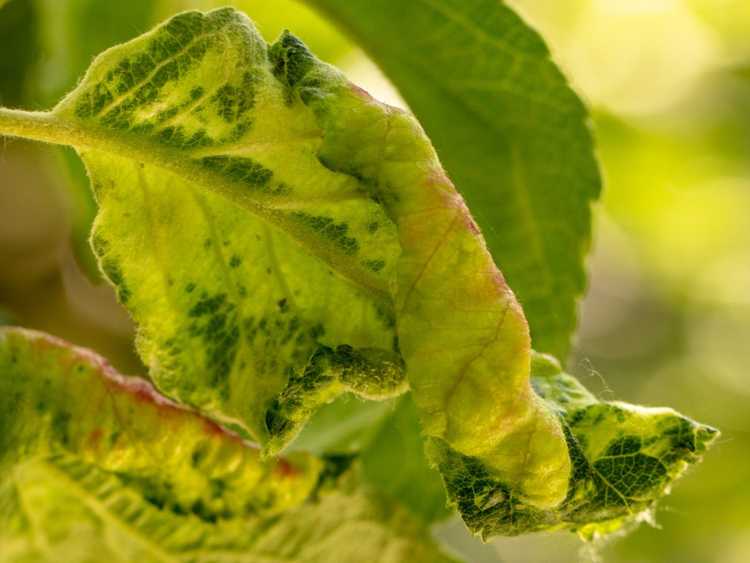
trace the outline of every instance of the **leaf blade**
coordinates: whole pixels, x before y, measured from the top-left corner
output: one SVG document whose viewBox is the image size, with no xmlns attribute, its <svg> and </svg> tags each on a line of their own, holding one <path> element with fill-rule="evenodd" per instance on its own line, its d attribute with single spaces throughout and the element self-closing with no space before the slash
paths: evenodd
<svg viewBox="0 0 750 563">
<path fill-rule="evenodd" d="M 562 376 L 551 386 L 530 386 L 530 338 L 523 313 L 487 250 L 482 237 L 464 203 L 441 168 L 435 152 L 416 121 L 410 115 L 379 103 L 334 70 L 316 60 L 300 41 L 286 32 L 267 52 L 247 20 L 228 9 L 204 14 L 193 12 L 178 16 L 153 32 L 104 54 L 77 92 L 70 96 L 55 114 L 27 114 L 0 109 L 0 127 L 13 133 L 78 144 L 87 159 L 100 199 L 110 198 L 102 215 L 129 260 L 112 259 L 111 242 L 100 228 L 94 238 L 105 271 L 121 292 L 121 299 L 137 311 L 153 300 L 152 285 L 170 285 L 170 278 L 153 274 L 169 260 L 143 254 L 143 244 L 161 248 L 143 229 L 148 213 L 157 212 L 159 228 L 171 224 L 169 234 L 182 238 L 176 246 L 177 260 L 167 272 L 182 268 L 190 275 L 222 275 L 221 268 L 200 270 L 200 229 L 183 229 L 182 225 L 196 226 L 199 212 L 182 213 L 186 195 L 200 187 L 198 201 L 214 198 L 224 222 L 215 231 L 227 234 L 252 227 L 252 217 L 273 218 L 282 235 L 295 237 L 294 225 L 313 231 L 312 244 L 289 245 L 288 264 L 315 262 L 299 272 L 300 287 L 316 268 L 336 266 L 321 258 L 320 243 L 336 246 L 345 257 L 357 255 L 360 237 L 371 252 L 385 252 L 390 268 L 368 266 L 389 287 L 392 315 L 374 314 L 358 334 L 345 334 L 345 344 L 313 341 L 297 358 L 283 350 L 284 339 L 248 351 L 248 358 L 293 359 L 293 371 L 258 370 L 234 396 L 239 401 L 258 400 L 241 421 L 262 439 L 265 430 L 282 444 L 291 434 L 284 425 L 298 428 L 316 407 L 346 390 L 376 398 L 401 391 L 404 362 L 434 464 L 440 465 L 450 496 L 458 500 L 456 483 L 469 482 L 479 475 L 492 494 L 485 498 L 468 497 L 458 508 L 475 530 L 490 533 L 514 533 L 502 521 L 503 500 L 514 498 L 510 513 L 523 508 L 546 522 L 560 518 L 572 483 L 578 483 L 579 448 L 567 438 L 565 409 L 545 395 L 569 392 L 572 385 Z M 267 80 L 265 98 L 277 119 L 275 138 L 292 133 L 282 153 L 292 160 L 266 167 L 273 155 L 256 142 L 264 126 L 242 130 L 244 146 L 226 145 L 225 114 L 239 117 L 243 96 L 209 98 L 221 121 L 187 121 L 184 131 L 158 121 L 174 117 L 168 104 L 182 104 L 169 87 L 138 101 L 142 86 L 135 86 L 136 105 L 126 103 L 136 81 L 130 74 L 130 56 L 159 49 L 166 30 L 188 26 L 187 45 L 172 45 L 158 63 L 152 61 L 141 78 L 170 67 L 169 53 L 183 54 L 204 38 L 203 24 L 212 20 L 232 24 L 241 46 L 227 52 L 220 33 L 187 66 L 187 83 L 208 73 L 223 90 L 233 59 L 249 60 L 248 48 L 267 53 L 257 62 Z M 227 295 L 214 289 L 171 308 L 186 322 L 175 334 L 213 337 L 197 349 L 206 357 L 181 383 L 199 394 L 195 402 L 219 419 L 234 422 L 225 402 L 216 404 L 217 382 L 201 378 L 205 367 L 225 368 L 226 351 L 240 335 L 234 308 L 226 311 Z M 364 208 L 386 219 L 392 245 L 374 244 L 372 228 L 362 220 L 351 231 L 335 218 L 354 216 Z M 162 385 L 169 385 L 169 361 L 183 349 L 168 339 L 155 345 L 153 357 L 140 345 Z M 303 162 L 298 200 L 270 180 L 283 163 L 292 169 Z M 336 315 L 341 308 L 351 315 L 352 296 L 336 304 L 315 295 L 310 302 L 317 315 Z M 157 337 L 170 307 L 159 306 L 147 315 Z M 277 308 L 271 318 L 276 322 L 288 303 L 263 296 L 253 306 Z M 605 436 L 623 429 L 616 415 L 599 432 Z M 179 288 L 183 297 L 197 288 L 181 274 Z M 127 201 L 142 192 L 158 194 L 155 202 Z M 204 123 L 212 123 L 211 142 L 201 147 L 202 132 Z M 131 207 L 142 210 L 134 229 L 127 222 Z M 257 252 L 254 236 L 236 259 Z M 354 339 L 368 346 L 376 335 L 381 348 L 353 348 Z M 204 69 L 200 61 L 217 45 L 222 45 Z M 191 364 L 184 361 L 172 371 L 180 378 Z M 297 213 L 311 203 L 324 214 Z M 177 75 L 157 80 L 159 89 L 181 77 Z M 244 81 L 246 66 L 228 76 Z M 218 145 L 220 153 L 195 153 Z M 300 130 L 315 131 L 313 144 Z M 254 375 L 269 376 L 270 381 L 252 381 Z M 645 419 L 637 423 L 647 432 L 651 423 Z M 349 276 L 345 289 L 359 284 Z M 118 107 L 109 87 L 120 94 Z M 126 262 L 130 270 L 125 277 L 120 269 Z M 496 509 L 477 515 L 475 508 Z M 367 308 L 370 288 L 363 287 Z M 340 216 L 328 208 L 339 204 Z M 202 208 L 197 200 L 186 204 Z"/>
<path fill-rule="evenodd" d="M 649 516 L 658 500 L 669 493 L 672 485 L 690 465 L 699 462 L 702 456 L 720 434 L 716 429 L 696 422 L 668 408 L 641 407 L 617 401 L 599 401 L 572 377 L 562 371 L 558 362 L 549 356 L 535 355 L 532 380 L 537 391 L 556 410 L 565 430 L 573 468 L 565 501 L 550 509 L 538 509 L 519 499 L 514 488 L 492 477 L 472 457 L 459 455 L 444 444 L 433 441 L 429 445 L 441 470 L 451 503 L 457 506 L 470 530 L 485 538 L 495 535 L 516 535 L 532 532 L 562 529 L 575 531 L 585 540 L 599 538 L 622 529 L 631 529 Z"/>
<path fill-rule="evenodd" d="M 53 116 L 119 144 L 147 162 L 134 162 L 128 173 L 117 155 L 83 151 L 99 199 L 103 204 L 93 239 L 103 268 L 140 324 L 139 347 L 162 389 L 226 422 L 242 426 L 274 452 L 293 434 L 314 408 L 348 389 L 366 396 L 386 397 L 403 390 L 398 352 L 409 366 L 409 378 L 427 435 L 447 439 L 463 453 L 479 455 L 493 472 L 509 475 L 529 502 L 547 507 L 562 500 L 570 466 L 560 425 L 529 386 L 529 337 L 523 314 L 488 252 L 466 206 L 443 171 L 428 140 L 414 118 L 378 103 L 348 82 L 336 71 L 319 62 L 298 39 L 287 33 L 268 49 L 247 18 L 229 8 L 206 13 L 186 12 L 125 45 L 112 48 L 97 59 L 78 88 L 55 108 Z M 237 348 L 246 321 L 226 292 L 201 286 L 198 302 L 170 307 L 178 322 L 162 318 L 171 309 L 161 304 L 139 316 L 154 301 L 153 274 L 161 260 L 145 265 L 139 261 L 150 209 L 158 209 L 160 225 L 174 223 L 170 247 L 183 265 L 197 241 L 172 244 L 177 236 L 196 236 L 178 229 L 196 215 L 173 210 L 175 192 L 189 192 L 183 182 L 193 175 L 201 188 L 218 192 L 293 236 L 309 253 L 336 269 L 340 264 L 369 267 L 392 291 L 394 316 L 373 311 L 362 329 L 347 319 L 332 343 L 313 341 L 286 351 L 277 345 L 297 336 L 284 326 L 258 347 Z M 133 185 L 154 186 L 170 195 L 143 204 L 134 225 L 127 222 L 128 212 L 113 204 L 127 200 Z M 390 225 L 391 245 L 374 244 L 372 225 Z M 281 356 L 282 369 L 246 369 L 251 362 Z M 324 302 L 315 317 L 324 316 L 326 332 L 336 318 L 331 302 Z M 290 186 L 283 178 L 283 164 L 292 163 L 298 182 Z M 187 294 L 197 285 L 182 272 L 180 290 Z M 247 352 L 237 378 L 231 378 L 239 350 Z M 136 278 L 134 299 L 125 280 Z M 183 181 L 175 191 L 169 172 Z M 275 300 L 248 304 L 263 309 Z M 180 357 L 202 353 L 204 361 Z M 186 337 L 203 338 L 203 342 L 181 342 Z M 247 245 L 236 256 L 252 255 Z M 228 386 L 210 375 L 218 371 Z M 302 254 L 286 262 L 305 262 Z M 199 325 L 191 317 L 207 315 Z M 108 235 L 102 224 L 115 225 Z M 445 304 L 452 314 L 446 321 Z M 208 94 L 201 85 L 216 89 Z"/>
<path fill-rule="evenodd" d="M 52 115 L 80 134 L 77 144 L 91 176 L 100 206 L 93 241 L 102 266 L 140 326 L 139 348 L 152 369 L 152 376 L 164 391 L 244 429 L 273 451 L 284 446 L 316 406 L 349 389 L 373 396 L 391 396 L 404 390 L 400 360 L 393 350 L 394 335 L 387 287 L 397 249 L 396 235 L 380 207 L 364 195 L 355 181 L 324 169 L 314 154 L 321 134 L 311 115 L 292 104 L 275 75 L 271 53 L 246 17 L 228 8 L 207 13 L 187 12 L 127 44 L 110 49 L 96 60 L 77 90 L 56 107 Z M 331 374 L 355 365 L 366 366 L 380 374 L 381 387 L 317 375 L 323 367 Z M 302 398 L 294 390 L 298 379 L 316 388 Z M 354 316 L 343 320 L 334 311 L 341 306 L 350 307 Z M 186 266 L 201 263 L 210 269 L 201 272 Z M 180 223 L 197 225 L 187 232 Z"/>
<path fill-rule="evenodd" d="M 160 397 L 146 381 L 120 376 L 95 355 L 36 332 L 5 328 L 0 331 L 0 388 L 2 392 L 0 420 L 0 541 L 3 546 L 0 561 L 26 560 L 83 562 L 106 557 L 114 561 L 207 561 L 266 562 L 296 561 L 312 563 L 336 560 L 354 563 L 364 556 L 383 563 L 405 560 L 452 562 L 434 546 L 423 528 L 396 505 L 358 485 L 356 475 L 305 454 L 263 462 L 257 449 L 197 414 Z"/>
<path fill-rule="evenodd" d="M 587 284 L 583 263 L 590 242 L 590 205 L 598 196 L 601 184 L 585 109 L 552 62 L 542 39 L 503 4 L 492 0 L 421 0 L 409 3 L 378 1 L 308 0 L 310 4 L 329 15 L 359 40 L 392 80 L 427 131 L 447 171 L 467 201 L 495 259 L 521 303 L 530 326 L 535 349 L 565 360 L 577 320 L 577 303 Z"/>
</svg>

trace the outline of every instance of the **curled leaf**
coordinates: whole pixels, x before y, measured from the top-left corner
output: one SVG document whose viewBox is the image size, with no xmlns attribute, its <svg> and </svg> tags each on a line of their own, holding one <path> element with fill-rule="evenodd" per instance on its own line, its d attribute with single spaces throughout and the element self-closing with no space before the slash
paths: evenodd
<svg viewBox="0 0 750 563">
<path fill-rule="evenodd" d="M 429 458 L 441 469 L 448 492 L 471 528 L 486 535 L 619 521 L 648 507 L 704 445 L 713 432 L 671 412 L 598 403 L 573 381 L 558 374 L 532 380 L 529 331 L 522 310 L 494 262 L 464 202 L 441 167 L 432 145 L 413 116 L 379 103 L 315 57 L 289 32 L 269 48 L 245 16 L 231 9 L 180 14 L 153 31 L 98 56 L 81 84 L 50 113 L 38 114 L 0 110 L 0 132 L 75 145 L 87 165 L 100 207 L 92 240 L 102 268 L 138 324 L 138 348 L 160 390 L 257 439 L 269 453 L 283 448 L 317 407 L 347 391 L 378 400 L 404 392 L 407 376 L 428 445 Z"/>
<path fill-rule="evenodd" d="M 586 287 L 584 258 L 589 246 L 591 223 L 590 205 L 599 195 L 601 182 L 585 108 L 553 61 L 542 37 L 506 4 L 523 4 L 498 0 L 304 0 L 341 25 L 385 72 L 421 123 L 436 148 L 445 168 L 468 204 L 494 258 L 523 307 L 536 350 L 566 359 L 577 322 L 577 303 Z"/>
<path fill-rule="evenodd" d="M 344 82 L 331 84 L 326 67 L 310 70 L 297 88 L 317 113 L 326 133 L 319 157 L 330 168 L 359 179 L 383 205 L 397 228 L 401 251 L 397 266 L 394 296 L 399 343 L 425 434 L 445 441 L 458 451 L 481 460 L 489 471 L 517 484 L 519 492 L 535 506 L 554 506 L 564 499 L 570 465 L 562 429 L 547 405 L 537 398 L 529 382 L 530 342 L 527 324 L 515 297 L 492 260 L 481 235 L 460 195 L 443 171 L 431 145 L 412 115 L 381 104 L 359 89 Z M 381 146 L 378 151 L 366 149 L 371 146 Z"/>
<path fill-rule="evenodd" d="M 457 506 L 469 528 L 484 537 L 495 535 L 513 535 L 553 529 L 572 529 L 585 538 L 592 538 L 612 532 L 646 517 L 658 499 L 668 493 L 674 480 L 680 476 L 690 464 L 696 463 L 719 433 L 714 428 L 700 424 L 668 408 L 647 408 L 620 402 L 603 402 L 596 399 L 571 376 L 562 372 L 558 363 L 549 356 L 535 355 L 532 381 L 534 387 L 557 413 L 565 431 L 572 467 L 565 501 L 551 509 L 541 509 L 530 504 L 517 494 L 514 484 L 496 478 L 487 472 L 480 460 L 460 454 L 443 442 L 434 441 L 431 445 L 432 455 L 437 459 L 451 501 Z"/>
<path fill-rule="evenodd" d="M 465 204 L 443 172 L 433 149 L 414 118 L 374 101 L 331 67 L 318 61 L 299 40 L 287 32 L 269 48 L 245 16 L 231 9 L 181 14 L 151 32 L 99 56 L 78 88 L 55 108 L 52 116 L 78 130 L 83 141 L 72 138 L 88 167 L 100 207 L 92 240 L 104 271 L 139 324 L 138 345 L 155 381 L 166 393 L 246 430 L 273 451 L 284 445 L 316 407 L 348 389 L 368 397 L 385 397 L 402 392 L 404 360 L 427 435 L 443 438 L 465 454 L 481 457 L 492 471 L 518 483 L 525 496 L 540 506 L 553 506 L 564 498 L 569 463 L 562 429 L 529 385 L 529 335 L 523 314 L 491 258 Z"/>
<path fill-rule="evenodd" d="M 207 13 L 187 12 L 129 43 L 107 50 L 94 63 L 82 82 L 53 112 L 56 118 L 74 124 L 87 138 L 78 149 L 88 169 L 100 209 L 91 238 L 104 273 L 117 287 L 119 297 L 138 323 L 138 348 L 160 390 L 244 431 L 272 451 L 282 448 L 318 406 L 348 390 L 370 398 L 388 398 L 405 390 L 402 362 L 396 347 L 393 309 L 387 291 L 399 249 L 395 231 L 382 209 L 355 180 L 330 172 L 315 155 L 324 135 L 310 110 L 291 95 L 288 84 L 279 78 L 284 62 L 269 48 L 246 17 L 230 8 Z M 91 144 L 92 135 L 109 141 Z"/>
</svg>

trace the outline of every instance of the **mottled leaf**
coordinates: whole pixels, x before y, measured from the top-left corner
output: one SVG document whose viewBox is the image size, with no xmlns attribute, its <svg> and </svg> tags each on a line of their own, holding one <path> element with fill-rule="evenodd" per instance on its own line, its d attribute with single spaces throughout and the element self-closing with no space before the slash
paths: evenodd
<svg viewBox="0 0 750 563">
<path fill-rule="evenodd" d="M 245 431 L 274 452 L 284 445 L 317 407 L 348 390 L 373 399 L 401 393 L 405 367 L 431 460 L 440 467 L 453 500 L 479 477 L 506 488 L 514 501 L 539 513 L 559 514 L 578 475 L 580 457 L 567 436 L 572 423 L 559 413 L 559 405 L 540 396 L 530 384 L 531 356 L 529 331 L 520 307 L 494 262 L 464 202 L 442 169 L 433 148 L 413 116 L 375 101 L 332 68 L 318 61 L 299 40 L 287 32 L 269 48 L 244 16 L 230 9 L 180 14 L 152 32 L 100 55 L 78 88 L 48 115 L 0 110 L 0 132 L 75 145 L 86 161 L 101 209 L 92 239 L 102 267 L 139 325 L 138 346 L 157 385 L 171 395 Z M 472 513 L 471 506 L 496 507 L 501 497 L 456 503 L 470 526 L 487 534 L 514 531 L 492 523 L 494 512 Z M 651 417 L 632 424 L 616 416 L 600 418 L 597 433 L 615 438 L 634 425 L 649 433 Z M 630 473 L 622 478 L 626 492 L 632 486 Z"/>
<path fill-rule="evenodd" d="M 92 241 L 104 271 L 139 325 L 138 347 L 157 385 L 168 394 L 245 430 L 273 450 L 287 441 L 317 406 L 349 388 L 367 397 L 388 396 L 403 390 L 402 364 L 405 360 L 426 435 L 445 439 L 464 454 L 481 457 L 491 471 L 507 476 L 536 505 L 554 505 L 564 497 L 569 464 L 562 430 L 547 407 L 535 397 L 529 383 L 529 335 L 522 312 L 489 255 L 465 204 L 443 172 L 428 140 L 411 116 L 380 104 L 313 57 L 300 41 L 286 33 L 269 49 L 244 15 L 230 9 L 180 14 L 152 32 L 101 54 L 77 89 L 47 115 L 6 112 L 11 118 L 50 124 L 42 129 L 77 147 L 87 165 L 100 206 Z"/>
<path fill-rule="evenodd" d="M 77 562 L 91 561 L 280 562 L 355 562 L 450 561 L 436 550 L 423 529 L 400 508 L 358 487 L 354 473 L 333 459 L 325 461 L 301 454 L 273 461 L 261 461 L 258 450 L 204 418 L 159 396 L 146 381 L 120 376 L 95 355 L 40 334 L 18 329 L 0 329 L 0 562 L 24 561 Z"/>
<path fill-rule="evenodd" d="M 277 78 L 279 64 L 247 19 L 233 10 L 185 13 L 149 34 L 105 53 L 94 64 L 78 89 L 54 110 L 57 117 L 85 124 L 86 131 L 101 131 L 124 147 L 78 147 L 90 174 L 100 208 L 92 240 L 103 269 L 139 326 L 138 348 L 158 386 L 168 394 L 248 431 L 255 438 L 275 450 L 286 442 L 315 408 L 348 388 L 367 396 L 390 396 L 404 390 L 401 360 L 396 351 L 393 312 L 387 289 L 398 252 L 395 230 L 380 206 L 354 180 L 327 170 L 315 156 L 323 135 L 313 113 L 301 102 L 291 102 L 289 87 Z"/>
<path fill-rule="evenodd" d="M 513 485 L 490 475 L 478 460 L 457 453 L 445 444 L 434 441 L 431 446 L 444 478 L 450 499 L 457 506 L 470 530 L 485 537 L 499 534 L 510 535 L 553 529 L 571 529 L 588 539 L 606 534 L 648 518 L 655 502 L 669 491 L 673 482 L 688 466 L 700 460 L 701 455 L 718 435 L 718 430 L 698 423 L 668 408 L 646 408 L 619 402 L 598 401 L 572 377 L 562 372 L 558 363 L 549 356 L 537 355 L 534 359 L 532 382 L 538 393 L 556 410 L 565 430 L 572 466 L 567 495 L 559 506 L 545 510 L 532 506 L 519 497 Z"/>
<path fill-rule="evenodd" d="M 446 170 L 469 205 L 492 254 L 519 299 L 529 323 L 535 349 L 566 359 L 577 318 L 577 303 L 587 283 L 582 262 L 590 241 L 590 203 L 599 195 L 600 179 L 584 107 L 554 64 L 542 39 L 499 0 L 416 0 L 402 3 L 390 0 L 306 0 L 349 31 L 384 70 L 419 119 L 436 148 Z"/>
<path fill-rule="evenodd" d="M 92 240 L 103 269 L 139 325 L 138 348 L 161 390 L 226 422 L 238 425 L 273 450 L 284 444 L 317 406 L 348 388 L 368 397 L 393 395 L 403 390 L 402 351 L 426 434 L 445 439 L 463 453 L 482 457 L 493 471 L 509 476 L 533 502 L 546 506 L 563 500 L 569 465 L 562 430 L 544 404 L 535 399 L 529 383 L 529 336 L 522 312 L 489 255 L 468 210 L 441 169 L 431 145 L 411 116 L 378 103 L 312 56 L 301 42 L 287 33 L 269 49 L 246 17 L 229 8 L 206 13 L 188 11 L 146 35 L 101 54 L 77 89 L 56 107 L 48 119 L 60 125 L 85 160 L 101 207 Z"/>
</svg>

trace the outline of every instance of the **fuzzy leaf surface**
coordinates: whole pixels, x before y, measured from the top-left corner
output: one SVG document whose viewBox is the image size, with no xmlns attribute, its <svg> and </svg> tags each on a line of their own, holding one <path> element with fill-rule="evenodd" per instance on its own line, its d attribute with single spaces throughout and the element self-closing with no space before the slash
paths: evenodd
<svg viewBox="0 0 750 563">
<path fill-rule="evenodd" d="M 104 273 L 117 287 L 119 297 L 139 325 L 138 348 L 161 391 L 243 430 L 273 451 L 283 446 L 315 408 L 348 389 L 370 397 L 388 397 L 405 390 L 401 360 L 396 350 L 393 312 L 387 290 L 399 250 L 395 230 L 382 209 L 356 181 L 326 169 L 316 157 L 323 135 L 312 113 L 300 101 L 292 102 L 288 88 L 277 78 L 268 47 L 245 16 L 228 8 L 208 13 L 189 12 L 124 45 L 109 50 L 97 59 L 78 88 L 54 110 L 54 114 L 123 144 L 123 150 L 78 147 L 89 172 L 100 209 L 92 239 Z"/>
</svg>

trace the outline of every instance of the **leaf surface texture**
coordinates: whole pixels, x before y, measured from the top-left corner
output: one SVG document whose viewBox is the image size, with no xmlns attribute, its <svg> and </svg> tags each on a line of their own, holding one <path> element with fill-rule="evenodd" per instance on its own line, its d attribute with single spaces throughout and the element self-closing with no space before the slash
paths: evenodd
<svg viewBox="0 0 750 563">
<path fill-rule="evenodd" d="M 577 320 L 577 304 L 587 284 L 584 259 L 590 243 L 591 203 L 599 197 L 601 182 L 585 108 L 552 60 L 543 39 L 500 0 L 416 0 L 402 3 L 389 0 L 307 0 L 310 4 L 342 25 L 383 69 L 428 133 L 446 169 L 470 207 L 491 252 L 522 305 L 530 327 L 535 349 L 566 361 Z"/>
<path fill-rule="evenodd" d="M 315 562 L 372 560 L 378 562 L 425 561 L 451 561 L 439 552 L 421 527 L 403 509 L 358 485 L 355 471 L 335 459 L 324 460 L 304 454 L 262 462 L 258 449 L 204 418 L 159 396 L 147 381 L 120 376 L 95 355 L 33 331 L 2 328 L 0 336 L 0 561 L 67 561 L 74 563 L 95 560 L 161 562 Z"/>
<path fill-rule="evenodd" d="M 487 535 L 621 522 L 649 508 L 687 463 L 696 460 L 714 432 L 670 411 L 599 403 L 565 375 L 533 378 L 530 332 L 520 305 L 494 261 L 480 229 L 444 171 L 430 142 L 412 115 L 382 104 L 314 57 L 300 40 L 287 32 L 268 46 L 245 15 L 231 9 L 181 13 L 154 30 L 99 56 L 75 91 L 48 114 L 0 113 L 1 122 L 32 130 L 35 137 L 74 145 L 86 164 L 100 208 L 91 240 L 105 274 L 138 324 L 138 349 L 157 388 L 260 443 L 266 454 L 278 453 L 296 434 L 316 409 L 349 391 L 368 399 L 387 399 L 410 389 L 430 460 L 442 473 L 449 497 L 472 530 Z M 371 453 L 365 453 L 365 472 L 382 483 L 382 469 L 366 457 L 383 445 L 375 438 Z M 425 520 L 440 517 L 438 504 L 417 515 Z M 385 488 L 393 496 L 405 495 L 402 483 Z"/>
</svg>

